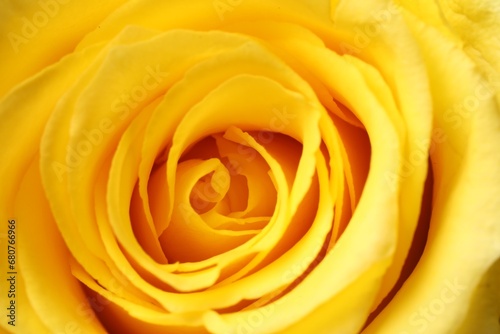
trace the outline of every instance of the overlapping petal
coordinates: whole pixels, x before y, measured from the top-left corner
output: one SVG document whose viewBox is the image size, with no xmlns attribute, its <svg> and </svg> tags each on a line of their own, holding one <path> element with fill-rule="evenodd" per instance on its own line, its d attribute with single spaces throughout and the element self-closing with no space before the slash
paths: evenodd
<svg viewBox="0 0 500 334">
<path fill-rule="evenodd" d="M 485 332 L 498 325 L 498 294 L 499 227 L 498 223 L 499 117 L 498 71 L 497 6 L 486 0 L 473 8 L 468 1 L 420 3 L 374 0 L 362 5 L 357 1 L 168 1 L 135 0 L 126 3 L 112 2 L 97 9 L 86 8 L 91 18 L 54 38 L 55 32 L 71 26 L 69 19 L 80 6 L 47 0 L 34 4 L 5 2 L 1 31 L 7 32 L 11 48 L 5 56 L 8 78 L 0 88 L 0 144 L 2 151 L 1 175 L 9 175 L 0 191 L 0 211 L 17 220 L 19 237 L 18 294 L 20 332 L 63 332 L 73 330 L 89 332 L 242 333 L 286 333 L 467 332 L 476 327 Z M 39 53 L 17 53 L 29 44 Z M 53 20 L 46 27 L 39 22 L 47 15 Z M 57 41 L 58 48 L 50 48 L 49 40 Z M 431 309 L 432 317 L 421 312 Z"/>
</svg>

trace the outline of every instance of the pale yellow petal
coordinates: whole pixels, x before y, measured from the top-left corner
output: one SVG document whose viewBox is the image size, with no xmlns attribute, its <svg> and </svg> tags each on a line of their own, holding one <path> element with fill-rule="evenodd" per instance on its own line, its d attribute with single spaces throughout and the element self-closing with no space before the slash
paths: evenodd
<svg viewBox="0 0 500 334">
<path fill-rule="evenodd" d="M 477 310 L 475 294 L 481 293 L 480 282 L 500 256 L 499 230 L 498 217 L 499 211 L 498 192 L 500 161 L 498 154 L 500 139 L 500 122 L 497 103 L 494 96 L 485 89 L 487 82 L 481 75 L 474 63 L 463 51 L 432 28 L 415 21 L 412 26 L 426 58 L 434 105 L 434 126 L 443 131 L 444 135 L 431 154 L 434 177 L 433 211 L 427 246 L 415 270 L 395 298 L 366 331 L 366 333 L 405 331 L 409 333 L 425 332 L 429 333 L 456 332 L 466 317 L 468 322 L 463 326 L 472 326 L 475 321 L 483 323 L 494 323 L 499 317 L 491 312 L 478 314 L 477 311 L 467 316 L 468 309 Z"/>
<path fill-rule="evenodd" d="M 58 332 L 65 331 L 69 328 L 94 333 L 105 333 L 103 327 L 93 315 L 88 313 L 90 306 L 78 281 L 71 273 L 69 260 L 71 256 L 67 249 L 54 221 L 41 184 L 38 155 L 33 161 L 19 188 L 19 192 L 16 200 L 17 231 L 18 235 L 17 250 L 19 254 L 19 262 L 28 299 L 36 314 L 35 318 L 39 318 L 51 332 Z M 20 321 L 31 322 L 23 317 Z"/>
<path fill-rule="evenodd" d="M 87 33 L 97 28 L 99 23 L 103 19 L 124 2 L 120 0 L 109 1 L 105 3 L 95 2 L 94 3 L 63 0 L 21 1 L 1 0 L 0 5 L 0 31 L 3 37 L 0 41 L 1 59 L 0 70 L 4 77 L 0 84 L 0 97 L 4 96 L 9 90 L 36 73 L 53 64 L 66 55 L 72 52 L 74 48 Z"/>
</svg>

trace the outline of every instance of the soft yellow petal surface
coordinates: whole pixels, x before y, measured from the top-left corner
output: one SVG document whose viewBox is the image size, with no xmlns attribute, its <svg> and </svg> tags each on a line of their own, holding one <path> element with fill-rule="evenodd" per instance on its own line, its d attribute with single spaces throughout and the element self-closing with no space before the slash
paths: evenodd
<svg viewBox="0 0 500 334">
<path fill-rule="evenodd" d="M 433 169 L 435 177 L 434 190 L 434 207 L 427 247 L 416 269 L 391 303 L 365 332 L 370 333 L 404 331 L 408 333 L 430 333 L 457 332 L 461 326 L 474 327 L 474 323 L 495 323 L 498 319 L 498 314 L 476 312 L 467 316 L 468 309 L 477 309 L 475 294 L 480 293 L 482 281 L 487 280 L 486 273 L 494 274 L 496 270 L 490 269 L 500 256 L 499 204 L 498 195 L 500 160 L 498 155 L 500 139 L 500 121 L 496 99 L 484 89 L 487 82 L 480 74 L 472 61 L 465 53 L 443 37 L 434 29 L 412 20 L 414 30 L 427 61 L 434 101 L 434 124 L 446 134 L 445 140 L 440 143 L 432 154 Z"/>
<path fill-rule="evenodd" d="M 2 60 L 0 64 L 0 70 L 4 77 L 0 84 L 0 99 L 16 85 L 50 65 L 55 63 L 64 56 L 72 52 L 74 48 L 87 33 L 94 30 L 103 19 L 124 2 L 120 0 L 109 1 L 102 3 L 97 1 L 83 3 L 78 1 L 58 0 L 31 1 L 27 0 L 1 0 L 0 5 L 0 31 L 3 37 L 0 41 L 0 56 Z"/>
</svg>

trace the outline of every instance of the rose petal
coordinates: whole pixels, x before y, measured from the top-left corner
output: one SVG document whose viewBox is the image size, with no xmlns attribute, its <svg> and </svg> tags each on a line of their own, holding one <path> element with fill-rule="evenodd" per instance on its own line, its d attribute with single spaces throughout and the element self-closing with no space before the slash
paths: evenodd
<svg viewBox="0 0 500 334">
<path fill-rule="evenodd" d="M 68 72 L 76 74 L 84 70 L 103 46 L 95 46 L 66 58 L 56 65 L 48 68 L 36 76 L 27 81 L 15 89 L 0 102 L 0 113 L 2 120 L 0 124 L 2 149 L 1 153 L 3 161 L 9 161 L 10 163 L 0 165 L 0 171 L 2 175 L 9 175 L 9 177 L 3 180 L 3 185 L 0 191 L 0 211 L 7 215 L 5 219 L 18 216 L 15 207 L 15 194 L 30 164 L 35 157 L 45 124 L 58 99 L 68 85 L 72 84 L 74 77 L 66 75 Z M 33 326 L 41 331 L 46 331 L 40 326 L 41 320 L 34 315 L 33 309 L 24 291 L 24 283 L 20 276 L 19 285 L 19 306 L 22 314 L 33 314 L 32 321 L 26 321 L 19 325 L 22 331 L 25 326 Z M 51 173 L 57 173 L 57 169 L 50 165 Z M 6 294 L 0 296 L 2 303 L 7 296 Z M 2 269 L 7 272 L 4 266 L 7 262 L 2 262 Z M 24 102 L 28 100 L 38 107 Z M 14 145 L 12 138 L 18 138 Z M 3 321 L 2 326 L 7 324 Z M 25 317 L 21 316 L 21 320 Z"/>
<path fill-rule="evenodd" d="M 477 305 L 471 305 L 473 295 L 480 287 L 481 280 L 500 257 L 498 213 L 498 192 L 500 160 L 497 153 L 500 133 L 500 123 L 497 104 L 494 96 L 472 60 L 459 48 L 432 28 L 410 19 L 412 29 L 426 58 L 430 79 L 435 112 L 434 121 L 436 128 L 445 132 L 437 143 L 432 155 L 433 169 L 435 177 L 434 188 L 434 205 L 428 245 L 415 270 L 395 298 L 368 329 L 366 333 L 382 331 L 396 332 L 402 330 L 413 332 L 425 330 L 430 333 L 459 330 L 468 309 Z M 464 329 L 478 323 L 495 323 L 498 315 L 473 313 L 462 325 Z M 439 321 L 435 321 L 437 312 L 428 313 L 431 307 L 435 311 L 439 310 Z M 450 82 L 461 84 L 450 87 Z M 422 312 L 427 312 L 426 319 Z"/>
<path fill-rule="evenodd" d="M 0 82 L 0 97 L 4 96 L 14 86 L 50 65 L 55 63 L 62 57 L 71 52 L 81 39 L 85 35 L 96 27 L 103 19 L 124 2 L 120 0 L 110 1 L 104 4 L 97 2 L 92 5 L 89 1 L 84 5 L 74 1 L 59 0 L 31 1 L 15 1 L 1 0 L 0 5 L 2 9 L 0 13 L 0 31 L 4 32 L 6 36 L 0 40 L 0 50 L 2 50 L 2 61 L 0 67 L 1 73 L 5 74 L 5 79 Z"/>
<path fill-rule="evenodd" d="M 17 242 L 17 250 L 19 254 L 19 262 L 27 295 L 30 301 L 28 302 L 36 312 L 35 319 L 40 319 L 51 332 L 65 331 L 71 328 L 98 333 L 105 333 L 104 329 L 96 317 L 86 314 L 83 320 L 84 309 L 90 310 L 90 306 L 87 301 L 79 283 L 71 273 L 69 262 L 70 255 L 60 235 L 45 197 L 38 168 L 38 157 L 36 157 L 31 165 L 20 186 L 16 207 L 19 238 L 22 242 Z M 22 327 L 27 326 L 20 322 L 30 323 L 31 319 L 25 319 L 23 313 L 23 317 L 17 320 Z M 23 307 L 21 298 L 18 302 L 23 312 Z M 58 291 L 57 296 L 52 293 Z"/>
</svg>

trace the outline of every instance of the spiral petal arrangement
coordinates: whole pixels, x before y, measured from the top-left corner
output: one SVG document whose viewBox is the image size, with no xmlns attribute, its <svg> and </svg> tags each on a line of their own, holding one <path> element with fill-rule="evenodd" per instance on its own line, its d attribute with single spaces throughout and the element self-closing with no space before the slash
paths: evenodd
<svg viewBox="0 0 500 334">
<path fill-rule="evenodd" d="M 495 32 L 500 26 L 486 24 L 500 15 L 487 0 L 482 10 L 473 11 L 465 0 L 461 8 L 430 3 L 417 8 L 411 3 L 376 0 L 363 5 L 358 1 L 164 1 L 140 0 L 119 4 L 118 0 L 100 8 L 72 36 L 62 31 L 57 48 L 39 47 L 44 58 L 24 68 L 14 67 L 6 83 L 15 88 L 0 87 L 1 176 L 6 176 L 0 191 L 0 212 L 17 220 L 19 333 L 345 333 L 418 333 L 423 327 L 430 333 L 468 333 L 472 328 L 497 329 L 500 310 L 498 277 L 500 249 L 499 201 L 500 135 L 498 52 L 478 42 L 464 52 L 462 44 L 476 37 L 458 16 L 464 8 L 482 24 L 480 31 Z M 437 317 L 421 317 L 417 310 L 434 305 L 446 305 Z M 66 14 L 54 18 L 54 28 L 67 26 Z M 2 30 L 15 26 L 15 21 L 5 21 Z M 39 44 L 52 32 L 40 32 Z M 69 3 L 70 13 L 82 6 Z M 20 65 L 33 56 L 23 54 Z"/>
</svg>

